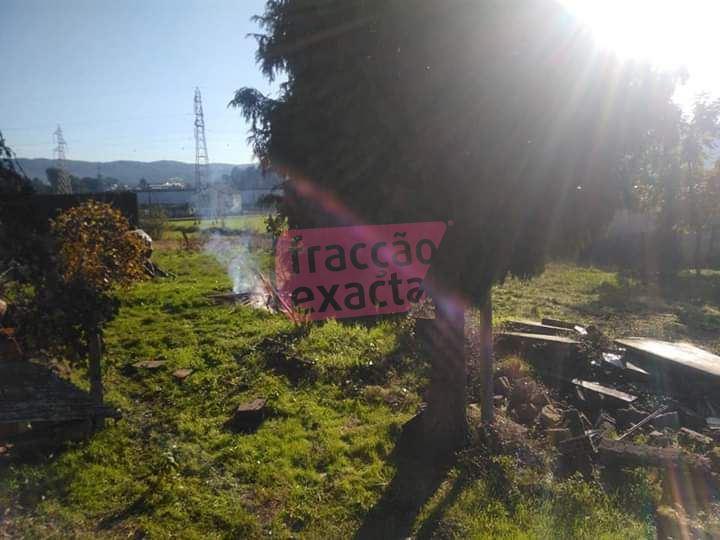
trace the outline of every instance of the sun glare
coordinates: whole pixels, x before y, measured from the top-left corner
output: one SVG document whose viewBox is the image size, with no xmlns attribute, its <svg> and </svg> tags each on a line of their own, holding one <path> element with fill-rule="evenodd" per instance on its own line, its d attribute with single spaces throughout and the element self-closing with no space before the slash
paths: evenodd
<svg viewBox="0 0 720 540">
<path fill-rule="evenodd" d="M 647 60 L 660 68 L 669 69 L 685 68 L 690 76 L 687 86 L 680 94 L 706 92 L 716 95 L 720 94 L 720 73 L 717 67 L 718 55 L 714 37 L 720 15 L 720 0 L 559 0 L 592 29 L 600 45 L 612 49 L 621 57 Z"/>
</svg>

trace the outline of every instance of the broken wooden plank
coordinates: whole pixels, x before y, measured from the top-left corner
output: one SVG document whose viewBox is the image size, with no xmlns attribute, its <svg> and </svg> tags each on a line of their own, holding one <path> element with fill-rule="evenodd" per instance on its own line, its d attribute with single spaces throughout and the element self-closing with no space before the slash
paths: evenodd
<svg viewBox="0 0 720 540">
<path fill-rule="evenodd" d="M 633 337 L 614 340 L 616 343 L 646 360 L 651 360 L 666 367 L 683 368 L 697 373 L 720 378 L 720 356 L 685 342 L 669 342 L 646 338 Z"/>
<path fill-rule="evenodd" d="M 570 338 L 562 336 L 549 335 L 521 332 L 514 332 L 502 332 L 497 335 L 500 337 L 505 337 L 519 341 L 523 341 L 536 344 L 553 345 L 557 344 L 575 347 L 579 345 L 579 342 Z"/>
<path fill-rule="evenodd" d="M 541 320 L 542 324 L 550 326 L 559 327 L 568 329 L 572 330 L 576 333 L 582 335 L 587 335 L 588 331 L 585 326 L 577 323 L 548 318 L 542 318 Z"/>
<path fill-rule="evenodd" d="M 561 336 L 570 337 L 578 334 L 572 329 L 549 325 L 536 321 L 521 319 L 507 321 L 505 325 L 509 331 L 514 332 Z"/>
<path fill-rule="evenodd" d="M 582 388 L 619 401 L 628 404 L 636 401 L 638 397 L 619 390 L 605 386 L 599 383 L 591 381 L 587 381 L 580 379 L 572 379 L 572 384 Z"/>
<path fill-rule="evenodd" d="M 619 441 L 625 438 L 636 431 L 641 427 L 651 421 L 657 416 L 661 414 L 666 411 L 668 407 L 664 405 L 634 425 L 627 431 L 618 438 Z"/>
</svg>

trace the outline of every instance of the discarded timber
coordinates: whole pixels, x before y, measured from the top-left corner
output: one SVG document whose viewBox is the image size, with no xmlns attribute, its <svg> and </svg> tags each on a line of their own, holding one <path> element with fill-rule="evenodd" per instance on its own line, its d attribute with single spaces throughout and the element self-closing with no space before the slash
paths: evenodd
<svg viewBox="0 0 720 540">
<path fill-rule="evenodd" d="M 672 468 L 683 468 L 691 472 L 705 476 L 709 478 L 713 473 L 711 460 L 704 456 L 684 452 L 678 448 L 661 448 L 644 445 L 637 445 L 627 442 L 602 438 L 597 444 L 599 461 L 606 465 L 625 467 L 631 466 L 651 466 L 665 469 Z"/>
<path fill-rule="evenodd" d="M 634 425 L 618 438 L 618 440 L 621 440 L 638 430 L 638 429 L 654 419 L 657 416 L 665 412 L 668 408 L 665 404 L 658 409 L 649 415 L 645 418 Z"/>
<path fill-rule="evenodd" d="M 608 387 L 596 382 L 579 379 L 572 379 L 572 384 L 576 386 L 605 398 L 616 401 L 620 404 L 627 405 L 637 400 L 637 396 L 632 395 L 616 389 Z"/>
<path fill-rule="evenodd" d="M 715 383 L 720 382 L 720 356 L 714 354 L 688 343 L 682 342 L 675 343 L 645 338 L 632 337 L 614 340 L 619 345 L 624 347 L 636 357 L 647 364 L 665 370 L 669 370 L 711 379 Z"/>
<path fill-rule="evenodd" d="M 584 326 L 577 323 L 548 318 L 541 319 L 541 324 L 555 327 L 559 327 L 572 330 L 576 333 L 583 335 L 587 335 L 587 328 Z"/>
<path fill-rule="evenodd" d="M 513 332 L 539 334 L 544 335 L 562 336 L 569 337 L 576 336 L 577 332 L 573 329 L 559 326 L 555 326 L 531 320 L 520 319 L 518 320 L 512 320 L 507 322 L 506 325 L 509 331 Z"/>
<path fill-rule="evenodd" d="M 579 345 L 578 341 L 567 337 L 520 332 L 510 332 L 502 332 L 498 334 L 501 337 L 508 339 L 519 341 L 523 341 L 535 344 L 544 345 L 563 345 L 573 349 Z"/>
</svg>

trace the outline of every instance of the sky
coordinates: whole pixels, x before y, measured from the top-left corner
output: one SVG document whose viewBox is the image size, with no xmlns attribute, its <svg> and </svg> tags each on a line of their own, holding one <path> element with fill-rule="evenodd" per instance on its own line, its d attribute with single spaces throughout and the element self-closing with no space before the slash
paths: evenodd
<svg viewBox="0 0 720 540">
<path fill-rule="evenodd" d="M 165 159 L 194 162 L 193 96 L 196 85 L 202 90 L 210 162 L 248 163 L 254 159 L 247 143 L 247 127 L 239 112 L 226 106 L 236 89 L 247 85 L 272 94 L 277 91 L 263 78 L 255 62 L 256 42 L 246 34 L 260 31 L 250 17 L 263 11 L 265 0 L 0 0 L 0 49 L 3 53 L 3 74 L 0 83 L 0 129 L 19 157 L 52 157 L 52 133 L 60 123 L 68 144 L 67 158 L 94 161 L 130 160 L 149 161 Z M 645 58 L 663 68 L 686 67 L 691 78 L 676 96 L 686 108 L 700 91 L 720 95 L 720 77 L 713 38 L 720 15 L 720 0 L 559 0 L 593 28 L 600 43 L 629 58 Z"/>
<path fill-rule="evenodd" d="M 269 93 L 273 92 L 255 64 L 256 42 L 246 34 L 260 31 L 250 17 L 263 12 L 264 0 L 0 0 L 0 50 L 3 54 L 0 82 L 0 130 L 19 157 L 52 157 L 53 132 L 60 123 L 68 146 L 66 158 L 90 161 L 135 160 L 143 161 L 174 160 L 189 162 L 195 161 L 193 99 L 196 85 L 202 90 L 209 160 L 213 162 L 248 163 L 254 159 L 247 143 L 247 127 L 238 110 L 226 108 L 235 90 L 246 85 Z"/>
</svg>

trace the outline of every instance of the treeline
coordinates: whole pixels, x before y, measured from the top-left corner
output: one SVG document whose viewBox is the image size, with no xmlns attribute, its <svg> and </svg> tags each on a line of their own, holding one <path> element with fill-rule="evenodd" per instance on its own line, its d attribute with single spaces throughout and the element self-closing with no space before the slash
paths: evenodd
<svg viewBox="0 0 720 540">
<path fill-rule="evenodd" d="M 119 179 L 108 177 L 78 177 L 58 168 L 53 168 L 46 169 L 46 176 L 47 180 L 43 181 L 36 177 L 30 180 L 32 187 L 36 193 L 56 193 L 61 192 L 60 186 L 65 182 L 69 182 L 73 193 L 94 193 L 117 190 L 121 188 Z"/>
</svg>

